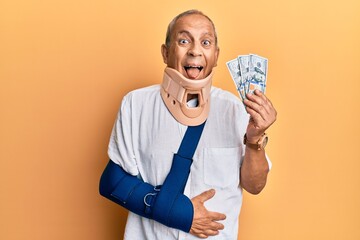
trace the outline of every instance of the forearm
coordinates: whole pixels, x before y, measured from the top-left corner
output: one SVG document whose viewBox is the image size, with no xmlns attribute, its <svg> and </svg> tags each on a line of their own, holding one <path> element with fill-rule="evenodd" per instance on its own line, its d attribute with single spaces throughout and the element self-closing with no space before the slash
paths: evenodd
<svg viewBox="0 0 360 240">
<path fill-rule="evenodd" d="M 171 179 L 175 176 L 167 177 L 161 189 L 156 189 L 151 185 L 139 179 L 135 176 L 132 176 L 127 173 L 119 166 L 110 160 L 101 177 L 99 189 L 101 195 L 107 198 L 133 212 L 143 217 L 149 218 L 161 223 L 169 227 L 175 228 L 189 233 L 192 224 L 193 216 L 193 206 L 190 199 L 181 193 L 173 191 L 174 187 L 172 184 Z M 181 164 L 186 161 L 173 161 Z"/>
<path fill-rule="evenodd" d="M 267 175 L 269 171 L 269 166 L 265 154 L 265 150 L 256 150 L 249 147 L 246 147 L 245 157 L 240 170 L 241 174 L 240 175 L 240 182 L 242 187 L 247 191 L 252 194 L 256 194 L 260 193 L 265 186 L 266 185 Z"/>
</svg>

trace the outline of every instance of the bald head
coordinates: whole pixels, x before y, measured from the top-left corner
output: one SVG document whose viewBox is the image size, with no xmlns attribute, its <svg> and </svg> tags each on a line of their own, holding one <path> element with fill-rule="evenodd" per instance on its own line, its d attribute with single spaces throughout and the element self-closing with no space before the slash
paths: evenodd
<svg viewBox="0 0 360 240">
<path fill-rule="evenodd" d="M 213 22 L 209 17 L 202 12 L 198 10 L 193 9 L 181 13 L 174 18 L 169 24 L 167 29 L 165 43 L 166 47 L 169 47 L 171 42 L 171 38 L 173 30 L 174 27 L 177 21 L 181 18 L 189 15 L 193 15 L 195 14 L 203 16 L 208 19 L 208 20 L 211 24 L 213 28 L 215 36 L 215 44 L 217 47 L 217 41 L 218 43 L 217 36 L 217 35 L 214 23 Z"/>
</svg>

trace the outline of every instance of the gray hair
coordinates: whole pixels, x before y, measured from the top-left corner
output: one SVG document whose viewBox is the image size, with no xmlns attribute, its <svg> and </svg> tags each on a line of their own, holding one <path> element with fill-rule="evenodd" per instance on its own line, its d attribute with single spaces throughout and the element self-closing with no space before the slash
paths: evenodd
<svg viewBox="0 0 360 240">
<path fill-rule="evenodd" d="M 214 23 L 213 22 L 209 17 L 202 12 L 198 10 L 194 9 L 190 10 L 188 10 L 177 15 L 169 24 L 167 29 L 165 43 L 166 47 L 168 47 L 170 46 L 171 38 L 172 31 L 175 24 L 179 19 L 185 16 L 196 14 L 206 17 L 209 20 L 213 27 L 215 36 L 215 44 L 217 47 L 217 41 L 218 43 L 217 36 L 217 35 Z"/>
</svg>

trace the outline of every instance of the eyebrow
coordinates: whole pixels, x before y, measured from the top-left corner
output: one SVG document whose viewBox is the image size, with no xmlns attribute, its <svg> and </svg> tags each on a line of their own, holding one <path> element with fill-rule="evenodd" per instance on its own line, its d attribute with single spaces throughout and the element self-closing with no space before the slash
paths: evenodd
<svg viewBox="0 0 360 240">
<path fill-rule="evenodd" d="M 185 30 L 183 30 L 179 31 L 176 35 L 177 36 L 184 34 L 187 35 L 192 36 L 192 35 L 189 31 Z M 215 35 L 209 32 L 204 32 L 206 33 L 202 34 L 202 36 L 207 36 L 207 35 L 213 38 L 215 38 Z"/>
<path fill-rule="evenodd" d="M 191 35 L 189 31 L 183 30 L 181 31 L 176 34 L 177 36 L 180 35 L 184 34 L 189 35 Z"/>
</svg>

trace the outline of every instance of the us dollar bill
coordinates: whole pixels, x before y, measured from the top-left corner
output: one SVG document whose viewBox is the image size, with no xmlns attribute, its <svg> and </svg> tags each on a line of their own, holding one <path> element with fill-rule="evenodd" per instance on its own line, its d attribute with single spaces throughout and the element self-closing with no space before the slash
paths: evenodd
<svg viewBox="0 0 360 240">
<path fill-rule="evenodd" d="M 228 69 L 235 85 L 235 86 L 241 97 L 243 100 L 245 97 L 245 89 L 243 85 L 242 87 L 242 78 L 239 65 L 238 58 L 231 60 L 226 63 Z"/>
<path fill-rule="evenodd" d="M 247 92 L 253 93 L 252 92 L 256 89 L 258 89 L 264 93 L 265 93 L 266 88 L 267 72 L 268 65 L 268 61 L 267 59 L 260 56 L 254 54 L 250 54 L 249 57 L 249 76 L 248 80 L 249 84 Z"/>
<path fill-rule="evenodd" d="M 242 83 L 245 84 L 248 80 L 249 82 L 250 77 L 249 66 L 249 55 L 239 55 L 237 58 L 239 63 L 240 71 L 240 73 L 242 77 Z"/>
<path fill-rule="evenodd" d="M 238 92 L 243 101 L 248 93 L 253 93 L 257 89 L 264 93 L 266 89 L 267 73 L 268 69 L 268 61 L 266 58 L 259 56 L 255 54 L 250 54 L 246 55 L 240 55 L 235 59 L 228 61 L 226 64 Z"/>
</svg>

